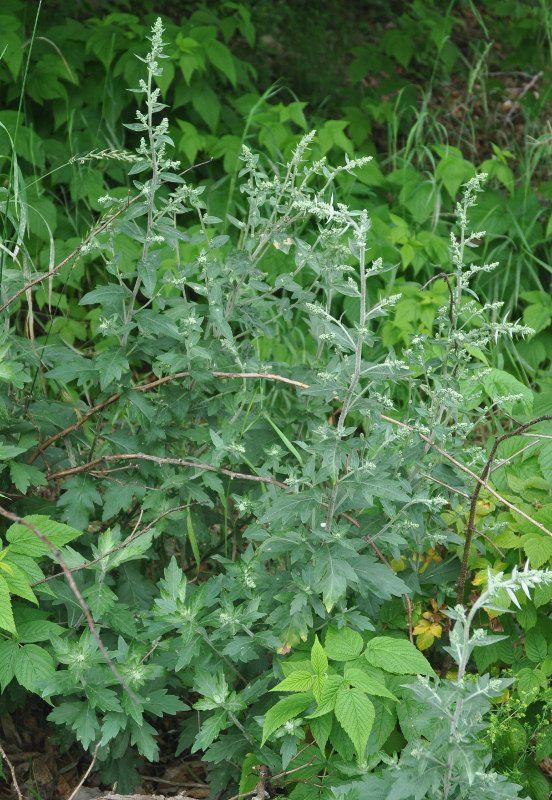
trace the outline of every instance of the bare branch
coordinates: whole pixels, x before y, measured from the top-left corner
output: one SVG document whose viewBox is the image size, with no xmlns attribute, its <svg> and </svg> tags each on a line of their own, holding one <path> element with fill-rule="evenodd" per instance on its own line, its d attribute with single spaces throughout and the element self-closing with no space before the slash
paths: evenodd
<svg viewBox="0 0 552 800">
<path fill-rule="evenodd" d="M 32 464 L 40 454 L 56 441 L 81 427 L 91 416 L 107 407 L 120 399 L 122 393 L 115 393 L 107 399 L 90 408 L 72 425 L 58 432 L 39 445 L 27 463 Z M 213 377 L 234 379 L 259 378 L 276 381 L 303 388 L 309 388 L 306 384 L 272 373 L 236 373 L 212 372 Z M 190 373 L 185 371 L 151 381 L 145 384 L 139 384 L 132 387 L 133 391 L 146 392 L 156 387 L 181 378 L 189 377 Z"/>
</svg>

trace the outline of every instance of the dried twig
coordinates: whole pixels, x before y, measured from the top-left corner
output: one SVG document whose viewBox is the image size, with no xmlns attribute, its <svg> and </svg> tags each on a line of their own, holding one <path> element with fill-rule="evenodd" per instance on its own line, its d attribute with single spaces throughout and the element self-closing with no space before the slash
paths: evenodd
<svg viewBox="0 0 552 800">
<path fill-rule="evenodd" d="M 450 455 L 428 437 L 418 431 L 412 426 L 382 414 L 381 419 L 390 423 L 411 431 L 415 433 L 444 457 L 462 471 L 469 475 L 504 505 L 511 509 L 543 532 L 552 537 L 552 532 L 521 509 L 511 503 L 489 486 L 475 473 L 456 459 Z M 552 419 L 551 415 L 546 416 L 525 424 L 532 424 L 543 419 Z"/>
<path fill-rule="evenodd" d="M 93 769 L 101 743 L 102 742 L 98 742 L 95 748 L 93 753 L 91 762 L 88 768 L 79 782 L 67 800 L 73 800 L 76 795 Z"/>
<path fill-rule="evenodd" d="M 156 456 L 138 452 L 136 453 L 128 453 L 110 454 L 99 457 L 83 464 L 55 471 L 47 475 L 47 480 L 55 480 L 84 472 L 100 464 L 112 461 L 125 461 L 140 460 L 151 461 L 158 464 L 167 464 L 215 472 L 219 472 L 232 478 L 271 484 L 285 489 L 289 488 L 286 484 L 266 476 L 260 476 L 241 473 L 222 467 L 218 467 L 202 462 L 189 461 L 185 459 Z"/>
<path fill-rule="evenodd" d="M 490 490 L 487 483 L 498 447 L 500 443 L 519 434 L 538 423 L 552 419 L 552 415 L 543 415 L 528 422 L 520 424 L 515 430 L 496 437 L 485 465 L 471 498 L 469 518 L 466 530 L 465 543 L 458 584 L 456 603 L 462 604 L 467 570 L 467 566 L 476 513 L 477 502 L 482 488 L 484 487 Z M 551 532 L 528 516 L 523 514 L 529 521 L 533 522 L 552 537 Z M 521 513 L 515 506 L 509 504 L 511 508 Z"/>
<path fill-rule="evenodd" d="M 0 742 L 0 753 L 2 757 L 6 762 L 10 770 L 15 791 L 16 791 L 19 800 L 24 800 L 19 786 L 14 768 L 11 762 L 3 748 Z"/>
<path fill-rule="evenodd" d="M 79 428 L 92 416 L 120 399 L 122 393 L 115 393 L 105 400 L 90 408 L 72 425 L 53 435 L 39 445 L 27 462 L 28 464 L 32 464 L 40 454 L 56 441 Z M 306 384 L 272 373 L 229 373 L 212 371 L 213 377 L 234 379 L 261 378 L 276 381 L 303 388 L 308 388 Z M 190 372 L 185 371 L 151 381 L 145 384 L 139 384 L 132 387 L 133 391 L 146 392 L 160 385 L 190 376 Z"/>
<path fill-rule="evenodd" d="M 311 765 L 316 756 L 314 755 L 309 761 L 302 765 L 291 770 L 284 770 L 277 774 L 271 777 L 271 780 L 276 780 L 304 769 Z M 258 792 L 258 783 L 256 788 L 248 792 L 234 795 L 228 800 L 239 800 L 239 798 L 248 797 Z M 292 761 L 306 749 L 314 745 L 310 744 L 303 748 L 292 758 Z"/>
</svg>

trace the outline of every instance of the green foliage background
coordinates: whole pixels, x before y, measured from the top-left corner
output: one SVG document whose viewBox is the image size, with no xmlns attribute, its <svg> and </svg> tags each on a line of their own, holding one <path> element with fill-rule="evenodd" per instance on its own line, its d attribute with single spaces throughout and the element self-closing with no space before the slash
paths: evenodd
<svg viewBox="0 0 552 800">
<path fill-rule="evenodd" d="M 320 4 L 319 14 L 302 3 L 147 4 L 72 5 L 5 0 L 0 18 L 1 303 L 0 421 L 3 506 L 8 512 L 0 557 L 0 709 L 13 710 L 35 693 L 47 701 L 60 748 L 76 740 L 97 753 L 103 781 L 132 791 L 140 764 L 159 758 L 155 719 L 178 714 L 178 754 L 201 751 L 209 764 L 212 794 L 230 784 L 250 792 L 252 764 L 268 763 L 273 773 L 300 765 L 292 796 L 404 798 L 427 741 L 431 743 L 431 702 L 440 696 L 447 743 L 446 702 L 463 714 L 470 702 L 485 724 L 468 732 L 461 765 L 444 756 L 444 773 L 428 770 L 422 798 L 459 790 L 461 797 L 511 797 L 512 783 L 469 777 L 503 772 L 534 800 L 547 797 L 549 785 L 537 764 L 551 753 L 549 680 L 552 654 L 548 584 L 496 588 L 500 639 L 472 647 L 473 698 L 468 680 L 454 695 L 445 620 L 435 609 L 472 600 L 529 558 L 532 569 L 548 569 L 552 558 L 551 421 L 539 421 L 530 444 L 519 435 L 500 442 L 492 474 L 468 522 L 474 483 L 417 434 L 423 434 L 479 476 L 495 436 L 552 413 L 550 259 L 549 103 L 552 14 L 546 3 L 493 2 Z M 403 687 L 396 662 L 411 658 L 411 673 L 443 672 L 434 689 Z M 382 639 L 393 653 L 385 664 L 363 657 Z M 152 67 L 152 26 L 160 13 L 165 33 Z M 54 565 L 60 553 L 83 604 Z M 112 670 L 91 631 L 83 606 L 98 627 Z M 388 783 L 398 762 L 405 777 L 398 790 Z M 276 701 L 269 692 L 275 677 L 286 696 Z M 427 660 L 407 641 L 412 629 Z M 380 418 L 382 411 L 408 427 L 401 429 Z M 464 212 L 456 202 L 470 181 Z M 482 612 L 477 624 L 497 625 Z M 479 173 L 489 175 L 480 195 Z M 46 536 L 54 551 L 28 525 Z"/>
</svg>

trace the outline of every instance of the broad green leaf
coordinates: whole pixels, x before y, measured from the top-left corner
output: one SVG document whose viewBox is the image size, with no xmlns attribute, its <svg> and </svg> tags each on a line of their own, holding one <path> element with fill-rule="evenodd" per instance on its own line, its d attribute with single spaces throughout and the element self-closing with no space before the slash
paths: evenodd
<svg viewBox="0 0 552 800">
<path fill-rule="evenodd" d="M 525 632 L 525 652 L 529 660 L 533 662 L 539 662 L 544 660 L 547 655 L 547 641 L 544 635 L 537 628 L 533 628 Z"/>
<path fill-rule="evenodd" d="M 132 292 L 126 286 L 117 284 L 109 284 L 104 286 L 100 286 L 84 295 L 79 301 L 79 305 L 83 305 L 99 303 L 104 306 L 121 305 L 123 299 L 127 300 L 132 297 Z"/>
<path fill-rule="evenodd" d="M 542 471 L 543 475 L 548 476 L 552 474 L 552 440 L 543 440 L 539 446 L 539 465 Z"/>
<path fill-rule="evenodd" d="M 142 283 L 142 291 L 146 297 L 151 298 L 154 292 L 157 280 L 157 274 L 159 266 L 159 251 L 155 251 L 149 253 L 145 260 L 140 259 L 137 264 L 137 271 Z M 137 319 L 139 325 L 139 320 Z"/>
<path fill-rule="evenodd" d="M 210 128 L 212 133 L 214 133 L 219 121 L 221 106 L 219 99 L 209 84 L 204 81 L 197 81 L 192 88 L 192 103 L 194 108 Z"/>
<path fill-rule="evenodd" d="M 6 533 L 6 538 L 11 544 L 10 550 L 27 556 L 38 557 L 49 555 L 53 557 L 47 545 L 37 537 L 35 533 L 22 524 L 17 523 L 10 526 Z M 82 535 L 81 531 L 42 515 L 30 515 L 23 518 L 35 527 L 57 548 L 62 547 L 69 542 Z"/>
<path fill-rule="evenodd" d="M 309 724 L 312 735 L 322 753 L 323 753 L 332 727 L 332 713 L 327 713 L 315 718 L 311 718 Z"/>
<path fill-rule="evenodd" d="M 38 601 L 33 590 L 31 588 L 24 572 L 14 561 L 13 564 L 9 555 L 0 565 L 0 568 L 3 568 L 2 573 L 11 594 L 14 594 L 38 605 Z"/>
<path fill-rule="evenodd" d="M 364 644 L 362 637 L 357 631 L 347 627 L 338 628 L 334 626 L 331 626 L 327 629 L 324 648 L 328 658 L 337 661 L 350 661 L 356 659 L 360 654 L 363 648 Z"/>
<path fill-rule="evenodd" d="M 263 729 L 262 746 L 266 742 L 267 738 L 276 730 L 290 720 L 302 713 L 313 701 L 313 696 L 311 692 L 306 693 L 295 694 L 282 699 L 269 709 L 266 715 Z"/>
<path fill-rule="evenodd" d="M 233 55 L 227 46 L 213 38 L 206 46 L 205 50 L 208 58 L 211 62 L 230 82 L 235 87 L 236 85 L 236 73 Z"/>
<path fill-rule="evenodd" d="M 407 640 L 390 637 L 375 637 L 368 642 L 366 649 L 365 656 L 370 664 L 396 674 L 420 674 L 433 675 L 434 671 L 427 660 L 414 645 Z"/>
<path fill-rule="evenodd" d="M 117 736 L 120 731 L 125 729 L 127 722 L 126 715 L 122 712 L 109 712 L 104 715 L 102 725 L 102 745 L 107 743 Z M 52 714 L 49 715 L 48 719 L 51 719 Z"/>
<path fill-rule="evenodd" d="M 43 648 L 35 644 L 27 644 L 20 648 L 15 663 L 15 677 L 20 684 L 30 691 L 39 693 L 42 684 L 54 674 L 55 668 L 53 660 L 49 653 Z"/>
<path fill-rule="evenodd" d="M 520 402 L 526 413 L 530 413 L 533 402 L 533 392 L 524 384 L 507 372 L 492 367 L 482 378 L 482 382 L 485 389 L 492 400 L 495 401 L 500 397 L 507 397 L 513 395 L 521 395 L 520 401 L 507 400 L 500 403 L 501 407 L 510 414 L 517 402 Z"/>
<path fill-rule="evenodd" d="M 334 716 L 332 727 L 330 734 L 330 742 L 332 746 L 338 753 L 345 762 L 349 763 L 353 762 L 355 750 L 355 746 L 342 726 Z"/>
<path fill-rule="evenodd" d="M 375 710 L 373 705 L 363 692 L 355 688 L 349 688 L 343 685 L 337 693 L 334 711 L 336 717 L 354 744 L 359 761 L 363 758 L 368 740 L 375 718 Z"/>
<path fill-rule="evenodd" d="M 312 667 L 310 659 L 308 660 L 286 660 L 288 659 L 279 662 L 283 672 L 286 677 L 291 674 L 295 671 L 303 671 L 308 672 L 313 677 Z"/>
<path fill-rule="evenodd" d="M 129 364 L 122 347 L 110 347 L 95 357 L 95 364 L 98 369 L 100 376 L 100 388 L 103 391 L 113 383 L 118 383 L 121 379 L 122 375 L 129 371 Z"/>
<path fill-rule="evenodd" d="M 293 672 L 285 678 L 270 691 L 285 691 L 302 692 L 309 691 L 312 687 L 314 676 L 310 673 L 302 670 L 298 670 Z"/>
<path fill-rule="evenodd" d="M 76 734 L 77 738 L 86 750 L 89 747 L 90 743 L 94 742 L 97 736 L 99 729 L 99 723 L 94 709 L 88 703 L 81 703 L 81 709 L 77 714 L 73 723 L 72 727 Z"/>
<path fill-rule="evenodd" d="M 16 633 L 16 629 L 13 615 L 10 592 L 8 584 L 4 577 L 0 576 L 0 627 L 14 634 Z"/>
<path fill-rule="evenodd" d="M 543 672 L 539 669 L 532 669 L 527 667 L 518 671 L 516 675 L 517 681 L 516 686 L 518 691 L 521 695 L 526 694 L 532 695 L 535 700 L 539 694 L 547 687 L 548 683 L 547 679 Z"/>
<path fill-rule="evenodd" d="M 546 728 L 537 734 L 537 742 L 535 756 L 535 760 L 539 763 L 552 754 L 552 725 L 548 724 Z"/>
<path fill-rule="evenodd" d="M 81 386 L 88 381 L 95 381 L 99 376 L 98 370 L 93 360 L 85 358 L 74 353 L 70 352 L 63 363 L 46 372 L 46 378 L 53 379 L 68 383 L 77 379 L 77 385 Z"/>
<path fill-rule="evenodd" d="M 134 720 L 130 720 L 131 739 L 131 743 L 136 745 L 139 753 L 145 757 L 149 762 L 159 760 L 159 747 L 154 737 L 159 733 L 149 723 L 144 720 L 138 725 Z"/>
<path fill-rule="evenodd" d="M 357 667 L 346 665 L 344 678 L 353 686 L 363 691 L 367 694 L 380 696 L 389 698 L 398 702 L 398 698 L 389 691 L 385 685 L 366 674 L 362 669 Z"/>
<path fill-rule="evenodd" d="M 397 719 L 396 705 L 391 701 L 387 699 L 383 700 L 377 697 L 372 697 L 371 701 L 374 706 L 375 712 L 375 719 L 370 736 L 368 744 L 368 753 L 378 752 L 396 727 Z"/>
<path fill-rule="evenodd" d="M 315 712 L 308 718 L 314 718 L 325 714 L 334 709 L 337 693 L 344 682 L 344 678 L 340 675 L 329 675 L 322 685 L 320 695 L 317 699 L 318 707 Z"/>
<path fill-rule="evenodd" d="M 15 461 L 10 461 L 10 476 L 16 488 L 20 493 L 25 494 L 30 485 L 36 486 L 41 485 L 46 485 L 47 483 L 45 476 L 40 469 L 35 466 Z"/>
<path fill-rule="evenodd" d="M 534 529 L 534 533 L 527 533 L 522 536 L 519 541 L 531 563 L 532 568 L 537 569 L 541 567 L 549 561 L 552 557 L 552 538 L 546 534 Z"/>
<path fill-rule="evenodd" d="M 198 750 L 206 750 L 218 736 L 221 730 L 228 726 L 227 717 L 227 711 L 224 709 L 219 709 L 212 715 L 203 719 L 201 723 L 201 728 L 195 739 L 194 743 L 191 749 L 192 754 Z"/>
<path fill-rule="evenodd" d="M 15 672 L 15 665 L 19 651 L 19 646 L 16 639 L 0 639 L 0 688 L 3 693 L 14 676 Z"/>
<path fill-rule="evenodd" d="M 176 696 L 168 693 L 167 689 L 162 688 L 160 689 L 150 690 L 144 704 L 145 708 L 148 712 L 157 716 L 161 717 L 165 714 L 173 715 L 180 711 L 189 710 L 189 707 Z"/>
<path fill-rule="evenodd" d="M 120 703 L 116 692 L 104 686 L 102 686 L 87 684 L 86 691 L 87 700 L 92 708 L 98 708 L 103 711 L 121 711 Z"/>
<path fill-rule="evenodd" d="M 516 612 L 516 617 L 519 623 L 525 631 L 528 631 L 536 625 L 538 615 L 535 606 L 532 601 L 527 601 L 524 606 Z"/>
<path fill-rule="evenodd" d="M 315 636 L 315 641 L 311 650 L 311 662 L 313 669 L 318 676 L 324 675 L 328 668 L 328 660 L 323 648 L 317 636 Z"/>
</svg>

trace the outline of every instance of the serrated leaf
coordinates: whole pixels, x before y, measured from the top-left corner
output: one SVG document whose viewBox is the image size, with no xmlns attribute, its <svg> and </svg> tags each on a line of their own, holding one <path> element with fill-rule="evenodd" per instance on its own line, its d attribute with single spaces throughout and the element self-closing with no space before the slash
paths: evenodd
<svg viewBox="0 0 552 800">
<path fill-rule="evenodd" d="M 302 670 L 298 670 L 293 672 L 273 688 L 269 691 L 287 691 L 302 692 L 309 691 L 312 687 L 314 676 L 310 673 Z"/>
<path fill-rule="evenodd" d="M 531 661 L 537 663 L 544 660 L 547 655 L 547 642 L 545 637 L 538 629 L 534 628 L 526 632 L 524 645 L 527 658 Z"/>
<path fill-rule="evenodd" d="M 552 754 L 552 725 L 548 724 L 546 728 L 537 734 L 537 741 L 535 755 L 535 759 L 538 763 L 540 762 Z"/>
<path fill-rule="evenodd" d="M 317 676 L 323 676 L 326 672 L 328 668 L 328 660 L 323 648 L 317 636 L 315 636 L 315 641 L 311 650 L 311 664 Z"/>
<path fill-rule="evenodd" d="M 38 601 L 33 591 L 30 586 L 25 574 L 15 562 L 11 563 L 11 559 L 9 556 L 2 562 L 2 566 L 9 568 L 4 573 L 4 577 L 8 586 L 10 593 L 28 600 L 38 605 Z"/>
<path fill-rule="evenodd" d="M 434 671 L 427 660 L 414 645 L 405 639 L 398 639 L 391 637 L 375 637 L 369 641 L 366 647 L 365 656 L 370 664 L 395 674 L 418 674 L 433 675 Z"/>
<path fill-rule="evenodd" d="M 15 664 L 19 649 L 19 645 L 15 639 L 5 639 L 0 641 L 0 688 L 3 693 L 14 676 L 15 672 Z"/>
<path fill-rule="evenodd" d="M 337 693 L 344 682 L 344 678 L 339 675 L 329 675 L 322 685 L 319 698 L 317 699 L 318 707 L 314 713 L 309 716 L 309 718 L 314 718 L 325 714 L 334 709 Z"/>
<path fill-rule="evenodd" d="M 536 529 L 534 533 L 526 533 L 520 539 L 520 543 L 530 561 L 532 568 L 537 569 L 549 561 L 552 557 L 552 538 L 546 534 L 538 532 Z"/>
<path fill-rule="evenodd" d="M 359 761 L 363 758 L 368 740 L 375 718 L 375 710 L 373 705 L 363 692 L 355 688 L 349 688 L 343 684 L 337 693 L 334 713 L 339 722 L 354 744 Z"/>
<path fill-rule="evenodd" d="M 145 700 L 144 706 L 148 713 L 161 717 L 165 714 L 173 715 L 180 711 L 189 710 L 189 706 L 181 700 L 175 695 L 168 694 L 167 689 L 158 689 L 149 692 Z"/>
<path fill-rule="evenodd" d="M 56 623 L 45 619 L 39 619 L 22 622 L 18 625 L 18 639 L 20 643 L 34 643 L 49 640 L 52 635 L 60 635 L 64 632 L 64 628 Z"/>
<path fill-rule="evenodd" d="M 379 751 L 395 728 L 397 720 L 397 716 L 396 707 L 394 703 L 388 700 L 382 700 L 377 697 L 372 697 L 371 701 L 374 706 L 375 712 L 375 719 L 369 739 L 368 746 L 368 752 L 373 753 Z"/>
<path fill-rule="evenodd" d="M 98 707 L 100 710 L 108 712 L 120 712 L 121 708 L 119 700 L 115 691 L 106 687 L 97 685 L 87 684 L 86 691 L 86 697 L 92 708 Z"/>
<path fill-rule="evenodd" d="M 325 643 L 324 648 L 328 658 L 337 661 L 350 661 L 356 659 L 360 654 L 363 648 L 364 644 L 362 637 L 358 632 L 347 627 L 339 628 L 330 625 L 326 633 Z"/>
<path fill-rule="evenodd" d="M 120 382 L 122 375 L 129 371 L 129 363 L 122 347 L 110 347 L 95 357 L 94 362 L 99 371 L 100 377 L 100 388 L 103 391 L 113 383 Z"/>
<path fill-rule="evenodd" d="M 35 644 L 27 644 L 19 649 L 15 663 L 15 677 L 22 686 L 30 691 L 39 693 L 42 684 L 54 675 L 55 669 L 53 660 L 49 653 L 43 648 Z"/>
<path fill-rule="evenodd" d="M 193 753 L 199 750 L 205 750 L 218 736 L 221 730 L 227 727 L 227 713 L 225 709 L 220 709 L 210 716 L 201 720 L 201 728 L 194 741 L 191 751 Z"/>
<path fill-rule="evenodd" d="M 526 632 L 536 625 L 538 616 L 535 606 L 533 602 L 527 601 L 525 605 L 516 613 L 516 617 L 519 623 Z"/>
<path fill-rule="evenodd" d="M 16 628 L 14 620 L 10 593 L 7 581 L 0 574 L 0 627 L 14 634 L 16 633 Z"/>
<path fill-rule="evenodd" d="M 313 701 L 313 694 L 309 692 L 307 693 L 295 694 L 282 699 L 269 709 L 265 717 L 263 728 L 262 746 L 273 732 L 290 720 L 302 713 Z"/>
<path fill-rule="evenodd" d="M 385 697 L 398 702 L 398 698 L 389 691 L 385 685 L 366 674 L 361 668 L 346 665 L 344 678 L 353 686 L 363 691 L 367 694 Z"/>
<path fill-rule="evenodd" d="M 122 301 L 132 297 L 132 292 L 126 286 L 117 284 L 109 284 L 104 286 L 100 286 L 84 295 L 79 301 L 79 305 L 83 305 L 96 303 L 100 303 L 105 307 L 115 305 L 121 305 Z"/>
<path fill-rule="evenodd" d="M 6 534 L 6 538 L 11 544 L 10 551 L 33 557 L 39 557 L 45 555 L 53 557 L 49 548 L 32 531 L 22 524 L 17 523 L 10 526 Z M 58 549 L 74 539 L 82 535 L 81 531 L 42 515 L 30 515 L 23 518 L 35 527 Z"/>
<path fill-rule="evenodd" d="M 330 742 L 332 746 L 338 753 L 345 762 L 352 762 L 354 757 L 355 747 L 349 736 L 339 722 L 334 717 L 332 728 L 330 734 Z"/>
<path fill-rule="evenodd" d="M 72 727 L 76 734 L 77 738 L 81 743 L 86 750 L 91 742 L 95 741 L 97 733 L 99 730 L 99 725 L 96 714 L 92 707 L 86 703 L 80 703 L 81 707 L 74 720 Z"/>
<path fill-rule="evenodd" d="M 103 746 L 106 744 L 112 739 L 116 737 L 120 731 L 125 729 L 127 722 L 127 716 L 122 712 L 109 712 L 104 715 L 102 723 L 102 737 L 101 741 Z"/>
<path fill-rule="evenodd" d="M 231 82 L 234 87 L 236 86 L 236 73 L 233 55 L 227 46 L 213 38 L 206 47 L 206 53 L 208 58 L 215 67 Z"/>
<path fill-rule="evenodd" d="M 157 731 L 149 723 L 144 720 L 138 725 L 135 720 L 130 720 L 131 740 L 131 744 L 136 745 L 139 753 L 145 757 L 149 762 L 159 760 L 159 749 L 156 741 L 154 737 L 157 736 Z"/>
<path fill-rule="evenodd" d="M 311 718 L 309 724 L 312 735 L 320 750 L 323 754 L 332 726 L 332 713 L 327 713 L 315 718 Z"/>
<path fill-rule="evenodd" d="M 501 401 L 501 407 L 510 414 L 515 406 L 518 402 L 523 406 L 525 413 L 530 413 L 533 401 L 533 393 L 526 385 L 522 383 L 511 374 L 502 370 L 492 368 L 486 372 L 482 379 L 482 384 L 492 400 L 494 401 L 501 397 L 507 397 L 513 395 L 520 395 L 521 399 L 518 401 Z"/>
<path fill-rule="evenodd" d="M 47 484 L 46 478 L 39 468 L 31 465 L 15 461 L 10 461 L 10 476 L 16 488 L 20 493 L 25 494 L 30 485 L 36 486 Z"/>
<path fill-rule="evenodd" d="M 108 610 L 116 604 L 117 600 L 117 596 L 109 586 L 104 582 L 99 580 L 83 592 L 83 597 L 86 601 L 90 609 L 94 621 L 98 622 Z"/>
</svg>

